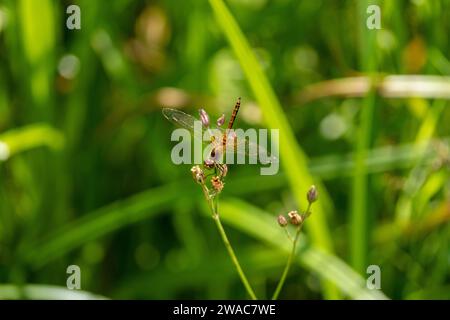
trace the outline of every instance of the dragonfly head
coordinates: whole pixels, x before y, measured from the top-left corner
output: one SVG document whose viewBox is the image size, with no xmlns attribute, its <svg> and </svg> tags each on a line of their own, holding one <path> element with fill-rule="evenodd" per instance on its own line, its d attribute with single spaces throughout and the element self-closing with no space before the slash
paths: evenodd
<svg viewBox="0 0 450 320">
<path fill-rule="evenodd" d="M 209 158 L 205 159 L 204 162 L 205 167 L 206 167 L 210 169 L 212 169 L 214 167 L 215 163 L 215 161 L 213 159 Z"/>
</svg>

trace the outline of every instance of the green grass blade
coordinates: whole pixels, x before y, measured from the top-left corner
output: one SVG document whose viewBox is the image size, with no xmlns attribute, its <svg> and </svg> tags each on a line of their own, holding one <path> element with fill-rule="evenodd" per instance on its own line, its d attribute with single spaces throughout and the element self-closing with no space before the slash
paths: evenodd
<svg viewBox="0 0 450 320">
<path fill-rule="evenodd" d="M 437 128 L 437 124 L 444 109 L 447 104 L 446 100 L 436 100 L 428 110 L 423 120 L 416 136 L 414 147 L 414 151 L 417 157 L 413 167 L 405 182 L 402 192 L 397 202 L 395 218 L 397 224 L 402 227 L 411 222 L 413 207 L 413 200 L 421 191 L 424 182 L 421 177 L 424 175 L 429 175 L 432 170 L 429 166 L 424 166 L 430 158 L 420 146 L 426 141 L 432 138 Z M 431 159 L 435 160 L 438 155 L 434 155 Z"/>
<path fill-rule="evenodd" d="M 60 131 L 57 130 L 46 124 L 35 124 L 31 125 L 10 130 L 0 134 L 0 143 L 3 153 L 0 151 L 0 161 L 8 158 L 18 153 L 35 148 L 43 146 L 49 147 L 55 150 L 60 150 L 64 144 L 64 138 Z"/>
<path fill-rule="evenodd" d="M 367 154 L 371 146 L 374 123 L 374 116 L 376 101 L 376 96 L 372 89 L 362 103 L 360 117 L 360 124 L 357 131 L 355 153 L 355 169 L 352 183 L 351 202 L 350 231 L 350 254 L 352 266 L 363 275 L 367 267 L 370 234 L 369 217 L 369 180 L 366 162 Z M 375 68 L 375 56 L 373 52 L 375 45 L 375 37 L 377 30 L 369 30 L 366 26 L 366 18 L 367 20 L 366 8 L 370 5 L 369 1 L 360 1 L 356 7 L 359 27 L 360 67 L 363 71 L 373 72 Z"/>
<path fill-rule="evenodd" d="M 174 202 L 179 196 L 179 192 L 180 188 L 186 188 L 178 184 L 172 184 L 146 191 L 121 201 L 118 201 L 88 214 L 74 222 L 64 226 L 39 244 L 23 248 L 23 257 L 26 262 L 34 267 L 39 267 L 58 257 L 62 256 L 71 250 L 97 238 L 131 224 L 139 222 L 154 216 Z"/>
<path fill-rule="evenodd" d="M 374 148 L 369 151 L 365 160 L 368 173 L 373 174 L 387 172 L 397 169 L 409 169 L 415 166 L 420 159 L 425 158 L 425 165 L 431 165 L 437 155 L 436 145 L 450 147 L 450 141 L 448 137 L 439 139 L 423 141 L 415 144 L 404 144 L 396 146 L 389 146 Z M 311 173 L 319 177 L 323 180 L 330 180 L 345 177 L 352 177 L 355 168 L 354 157 L 354 153 L 344 155 L 333 154 L 311 159 L 308 166 Z M 286 181 L 286 176 L 283 172 L 279 174 L 272 176 L 239 175 L 227 182 L 227 194 L 238 195 L 248 194 L 281 188 L 285 187 Z"/>
<path fill-rule="evenodd" d="M 21 0 L 17 2 L 18 22 L 21 35 L 21 43 L 26 64 L 26 68 L 21 71 L 24 76 L 23 80 L 27 87 L 30 100 L 29 113 L 35 119 L 44 120 L 52 120 L 53 116 L 52 103 L 52 87 L 54 64 L 57 27 L 55 2 L 50 0 L 44 0 L 37 2 L 33 0 Z"/>
</svg>

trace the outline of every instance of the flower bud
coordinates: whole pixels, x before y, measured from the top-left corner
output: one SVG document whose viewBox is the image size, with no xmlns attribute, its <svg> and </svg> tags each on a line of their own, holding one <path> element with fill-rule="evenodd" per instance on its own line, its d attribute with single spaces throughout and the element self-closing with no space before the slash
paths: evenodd
<svg viewBox="0 0 450 320">
<path fill-rule="evenodd" d="M 222 191 L 223 187 L 223 182 L 218 178 L 220 177 L 214 176 L 211 180 L 212 187 L 213 187 L 215 191 L 220 192 Z"/>
<path fill-rule="evenodd" d="M 203 171 L 198 165 L 191 167 L 191 172 L 194 179 L 197 183 L 201 184 L 205 183 L 204 182 L 205 177 Z"/>
<path fill-rule="evenodd" d="M 303 223 L 303 217 L 300 215 L 299 215 L 297 211 L 290 211 L 288 214 L 288 215 L 290 219 L 291 224 L 298 226 L 299 225 Z"/>
<path fill-rule="evenodd" d="M 227 174 L 228 170 L 228 166 L 225 164 L 224 163 L 221 167 L 221 173 L 222 177 L 225 177 Z"/>
<path fill-rule="evenodd" d="M 278 224 L 282 227 L 286 227 L 288 223 L 287 219 L 285 218 L 286 217 L 280 214 L 277 218 Z"/>
<path fill-rule="evenodd" d="M 225 114 L 221 114 L 223 115 L 217 119 L 217 124 L 219 127 L 223 125 L 225 121 Z"/>
<path fill-rule="evenodd" d="M 209 127 L 210 122 L 209 121 L 209 117 L 205 110 L 204 109 L 200 109 L 199 112 L 200 117 L 203 127 Z"/>
<path fill-rule="evenodd" d="M 318 199 L 318 192 L 315 186 L 313 184 L 308 191 L 307 194 L 307 199 L 310 204 L 314 202 Z"/>
<path fill-rule="evenodd" d="M 203 174 L 197 174 L 195 179 L 197 183 L 202 184 L 204 184 L 204 178 L 205 178 Z"/>
</svg>

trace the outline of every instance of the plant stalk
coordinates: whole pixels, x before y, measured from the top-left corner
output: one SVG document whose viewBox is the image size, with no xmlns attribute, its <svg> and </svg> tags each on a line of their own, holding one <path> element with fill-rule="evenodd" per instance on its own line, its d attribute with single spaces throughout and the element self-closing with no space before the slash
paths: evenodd
<svg viewBox="0 0 450 320">
<path fill-rule="evenodd" d="M 288 258 L 288 260 L 282 275 L 277 286 L 275 291 L 272 297 L 272 300 L 276 300 L 278 297 L 280 293 L 286 279 L 294 258 L 296 251 L 296 246 L 303 224 L 307 218 L 308 218 L 311 213 L 311 202 L 309 202 L 308 205 L 307 209 L 305 213 L 303 222 L 298 226 L 294 239 L 291 238 L 287 229 L 285 229 L 288 236 L 289 240 L 292 240 L 293 246 L 292 245 L 292 250 Z"/>
<path fill-rule="evenodd" d="M 300 225 L 297 230 L 293 242 L 293 244 L 291 252 L 288 258 L 288 260 L 282 275 L 279 281 L 275 291 L 272 297 L 272 300 L 277 300 L 278 297 L 284 284 L 291 266 L 296 252 L 296 246 L 298 238 L 299 237 L 302 225 Z"/>
<path fill-rule="evenodd" d="M 224 243 L 228 253 L 234 265 L 245 288 L 248 294 L 252 300 L 258 300 L 243 270 L 240 265 L 239 261 L 227 236 L 222 224 L 218 213 L 217 204 L 217 200 L 211 199 L 205 186 L 202 187 L 203 191 L 208 202 L 212 215 L 213 220 L 214 220 L 220 235 Z"/>
</svg>

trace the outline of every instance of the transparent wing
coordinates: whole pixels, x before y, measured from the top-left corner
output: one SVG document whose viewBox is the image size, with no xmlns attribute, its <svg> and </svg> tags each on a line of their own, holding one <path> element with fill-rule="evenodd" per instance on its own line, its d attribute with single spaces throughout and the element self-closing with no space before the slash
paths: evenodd
<svg viewBox="0 0 450 320">
<path fill-rule="evenodd" d="M 199 120 L 194 117 L 179 110 L 170 108 L 164 108 L 163 107 L 162 112 L 166 119 L 167 119 L 174 124 L 191 131 L 194 131 L 194 122 Z"/>
<path fill-rule="evenodd" d="M 176 109 L 168 108 L 162 108 L 162 112 L 166 119 L 167 119 L 174 124 L 182 128 L 189 130 L 194 136 L 194 138 L 203 141 L 203 129 L 201 125 L 200 120 L 182 111 Z M 199 127 L 200 129 L 197 133 L 194 129 L 194 123 L 199 121 Z"/>
<path fill-rule="evenodd" d="M 270 154 L 267 149 L 262 146 L 250 141 L 248 137 L 243 138 L 239 139 L 234 139 L 235 135 L 234 137 L 231 133 L 227 138 L 226 148 L 227 152 L 232 152 L 241 155 L 257 158 L 263 163 L 268 163 L 277 162 L 278 158 L 275 156 Z"/>
</svg>

